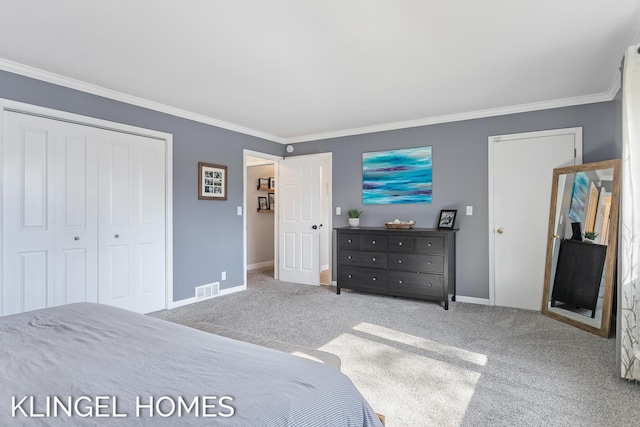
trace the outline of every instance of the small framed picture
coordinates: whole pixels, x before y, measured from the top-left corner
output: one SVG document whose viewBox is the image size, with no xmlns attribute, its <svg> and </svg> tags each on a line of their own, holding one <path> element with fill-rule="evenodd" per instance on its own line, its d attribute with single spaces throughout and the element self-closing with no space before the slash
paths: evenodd
<svg viewBox="0 0 640 427">
<path fill-rule="evenodd" d="M 258 210 L 269 210 L 268 202 L 267 201 L 267 197 L 261 196 L 259 196 L 258 199 Z"/>
<path fill-rule="evenodd" d="M 258 181 L 258 187 L 257 187 L 260 191 L 260 189 L 264 189 L 265 190 L 269 188 L 269 179 L 267 178 L 259 178 Z"/>
<path fill-rule="evenodd" d="M 457 212 L 457 210 L 441 210 L 437 229 L 453 229 Z"/>
<path fill-rule="evenodd" d="M 275 208 L 275 193 L 268 193 L 268 197 L 269 207 L 270 210 L 274 210 Z"/>
<path fill-rule="evenodd" d="M 198 162 L 198 199 L 205 200 L 227 200 L 227 166 Z"/>
<path fill-rule="evenodd" d="M 270 177 L 268 183 L 268 188 L 271 190 L 275 190 L 275 179 L 274 177 Z"/>
</svg>

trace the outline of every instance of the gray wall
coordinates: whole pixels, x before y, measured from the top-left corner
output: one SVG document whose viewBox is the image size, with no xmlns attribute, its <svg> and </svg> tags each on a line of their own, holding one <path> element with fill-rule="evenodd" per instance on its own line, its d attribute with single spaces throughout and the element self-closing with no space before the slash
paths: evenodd
<svg viewBox="0 0 640 427">
<path fill-rule="evenodd" d="M 385 219 L 415 219 L 418 227 L 434 228 L 441 209 L 458 209 L 456 227 L 461 229 L 457 235 L 457 291 L 459 295 L 489 299 L 488 218 L 488 136 L 571 127 L 583 127 L 583 163 L 620 158 L 621 144 L 616 132 L 615 106 L 614 101 L 479 119 L 301 143 L 296 144 L 294 155 L 333 152 L 333 205 L 342 207 L 344 214 L 333 218 L 335 227 L 347 225 L 346 209 L 357 208 L 364 211 L 361 221 L 362 226 L 382 226 Z M 431 204 L 409 205 L 362 205 L 361 179 L 361 161 L 363 152 L 421 146 L 433 146 L 433 198 Z M 474 216 L 465 216 L 465 205 L 473 205 Z M 528 159 L 513 159 L 514 162 L 526 162 Z"/>
<path fill-rule="evenodd" d="M 220 284 L 222 289 L 243 284 L 243 242 L 242 217 L 236 215 L 236 207 L 243 205 L 243 148 L 278 155 L 284 152 L 281 144 L 246 135 L 101 97 L 6 72 L 0 70 L 0 97 L 59 110 L 169 133 L 173 134 L 173 167 L 174 301 L 193 297 L 196 286 L 220 280 L 222 271 L 226 271 L 228 279 Z M 228 165 L 228 201 L 197 200 L 197 165 L 198 161 Z"/>
<path fill-rule="evenodd" d="M 488 155 L 488 136 L 569 127 L 583 126 L 584 163 L 619 158 L 621 150 L 620 123 L 620 100 L 608 102 L 368 134 L 296 144 L 295 155 L 328 152 L 333 152 L 333 206 L 341 206 L 344 212 L 353 207 L 364 210 L 360 224 L 380 226 L 386 218 L 416 219 L 418 227 L 434 227 L 440 208 L 458 209 L 457 266 L 458 294 L 471 297 L 488 298 Z M 0 97 L 173 134 L 174 260 L 174 301 L 192 297 L 195 286 L 219 280 L 221 271 L 227 271 L 227 281 L 220 284 L 222 289 L 243 284 L 242 257 L 242 218 L 236 215 L 236 207 L 242 205 L 242 176 L 243 148 L 276 155 L 286 154 L 280 144 L 146 109 L 6 72 L 0 70 Z M 361 152 L 422 146 L 433 146 L 433 203 L 428 205 L 362 206 L 361 201 Z M 197 196 L 197 161 L 228 165 L 228 201 L 198 201 Z M 347 225 L 346 214 L 333 217 L 334 226 Z M 474 205 L 474 216 L 464 216 L 465 205 Z M 527 159 L 513 159 L 521 163 Z"/>
</svg>

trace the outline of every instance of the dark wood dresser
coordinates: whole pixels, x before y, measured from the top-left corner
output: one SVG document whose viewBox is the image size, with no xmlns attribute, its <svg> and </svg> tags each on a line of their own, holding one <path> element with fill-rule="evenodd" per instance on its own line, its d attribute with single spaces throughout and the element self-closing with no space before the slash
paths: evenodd
<svg viewBox="0 0 640 427">
<path fill-rule="evenodd" d="M 448 310 L 449 297 L 455 302 L 455 230 L 444 230 L 419 228 L 409 229 L 387 229 L 383 227 L 344 227 L 337 229 L 337 294 L 344 288 L 360 291 L 389 295 L 440 301 L 444 302 L 444 308 Z"/>
</svg>

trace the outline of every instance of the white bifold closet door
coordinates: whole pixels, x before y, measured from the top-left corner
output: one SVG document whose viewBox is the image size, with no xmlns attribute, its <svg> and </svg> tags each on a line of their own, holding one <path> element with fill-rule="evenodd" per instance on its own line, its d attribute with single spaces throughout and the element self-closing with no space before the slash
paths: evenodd
<svg viewBox="0 0 640 427">
<path fill-rule="evenodd" d="M 165 159 L 164 142 L 151 138 L 7 111 L 4 116 L 2 225 L 3 229 L 2 315 L 4 315 L 80 301 L 98 302 L 144 313 L 165 308 Z"/>
</svg>

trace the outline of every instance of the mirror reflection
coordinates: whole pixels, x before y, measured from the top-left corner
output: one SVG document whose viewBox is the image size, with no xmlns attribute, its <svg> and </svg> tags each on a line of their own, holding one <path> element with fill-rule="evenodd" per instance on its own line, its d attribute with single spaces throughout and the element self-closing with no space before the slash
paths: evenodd
<svg viewBox="0 0 640 427">
<path fill-rule="evenodd" d="M 615 260 L 619 190 L 619 160 L 608 161 L 562 168 L 554 170 L 547 253 L 547 264 L 542 312 L 552 317 L 604 336 L 609 336 Z"/>
</svg>

